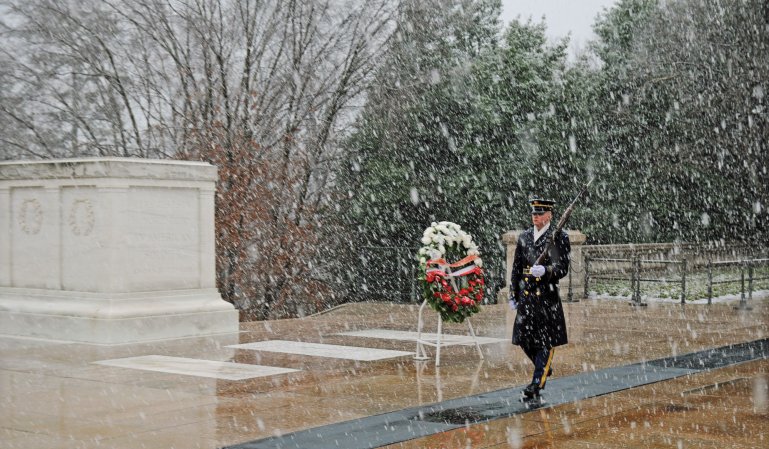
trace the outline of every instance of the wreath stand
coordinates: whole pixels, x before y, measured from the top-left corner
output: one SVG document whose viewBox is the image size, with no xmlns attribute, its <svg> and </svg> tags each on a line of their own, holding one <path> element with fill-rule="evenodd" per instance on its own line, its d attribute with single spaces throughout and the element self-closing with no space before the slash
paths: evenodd
<svg viewBox="0 0 769 449">
<path fill-rule="evenodd" d="M 418 317 L 418 324 L 415 360 L 429 360 L 425 349 L 425 345 L 436 347 L 436 367 L 440 366 L 440 360 L 442 329 L 443 320 L 439 313 L 439 318 L 437 332 L 437 337 L 435 341 L 422 339 L 422 330 L 424 326 L 424 322 L 422 316 L 423 310 L 427 304 L 427 300 L 424 300 L 419 310 Z M 476 347 L 480 360 L 485 360 L 473 328 L 469 318 L 464 319 L 468 326 L 469 332 L 468 334 L 472 339 Z M 458 290 L 455 279 L 451 275 L 451 271 L 449 267 L 445 267 L 449 276 L 453 290 L 458 293 Z"/>
</svg>

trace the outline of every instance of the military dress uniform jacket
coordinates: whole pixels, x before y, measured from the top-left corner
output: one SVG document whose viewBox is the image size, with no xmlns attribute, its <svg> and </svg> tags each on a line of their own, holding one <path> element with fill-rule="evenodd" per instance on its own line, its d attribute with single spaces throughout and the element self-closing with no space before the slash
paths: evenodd
<svg viewBox="0 0 769 449">
<path fill-rule="evenodd" d="M 511 293 L 518 302 L 517 313 L 513 330 L 512 343 L 526 347 L 550 349 L 568 342 L 564 313 L 558 290 L 558 281 L 568 274 L 570 246 L 567 232 L 562 231 L 542 263 L 546 271 L 542 278 L 534 278 L 530 273 L 530 268 L 545 249 L 554 231 L 552 225 L 535 243 L 533 227 L 521 233 L 518 240 L 513 263 L 511 279 Z"/>
</svg>

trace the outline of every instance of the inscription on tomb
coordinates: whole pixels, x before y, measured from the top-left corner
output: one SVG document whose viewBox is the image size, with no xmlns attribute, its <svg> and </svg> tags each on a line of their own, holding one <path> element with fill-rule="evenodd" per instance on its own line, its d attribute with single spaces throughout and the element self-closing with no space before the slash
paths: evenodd
<svg viewBox="0 0 769 449">
<path fill-rule="evenodd" d="M 128 197 L 129 208 L 127 213 L 124 239 L 127 251 L 125 276 L 127 284 L 131 286 L 141 285 L 158 289 L 170 289 L 193 288 L 199 283 L 199 260 L 198 193 L 196 189 L 131 187 Z"/>
</svg>

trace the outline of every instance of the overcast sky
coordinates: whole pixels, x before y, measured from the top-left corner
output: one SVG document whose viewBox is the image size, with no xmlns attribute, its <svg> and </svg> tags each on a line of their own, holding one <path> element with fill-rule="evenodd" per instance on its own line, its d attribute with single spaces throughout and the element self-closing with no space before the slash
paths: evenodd
<svg viewBox="0 0 769 449">
<path fill-rule="evenodd" d="M 570 50 L 570 57 L 578 48 L 583 48 L 588 40 L 593 38 L 592 27 L 596 17 L 602 11 L 604 7 L 608 8 L 617 2 L 615 0 L 502 0 L 503 7 L 502 20 L 505 25 L 518 16 L 524 21 L 531 16 L 534 22 L 539 22 L 544 15 L 548 34 L 551 38 L 564 37 L 571 31 L 572 35 Z"/>
</svg>

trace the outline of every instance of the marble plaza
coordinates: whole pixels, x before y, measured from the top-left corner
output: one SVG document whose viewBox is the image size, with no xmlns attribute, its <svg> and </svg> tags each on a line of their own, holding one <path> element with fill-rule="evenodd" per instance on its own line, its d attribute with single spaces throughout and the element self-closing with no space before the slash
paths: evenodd
<svg viewBox="0 0 769 449">
<path fill-rule="evenodd" d="M 0 443 L 2 448 L 221 448 L 303 447 L 478 448 L 764 448 L 769 440 L 769 364 L 763 344 L 769 336 L 769 297 L 756 294 L 751 311 L 733 310 L 733 304 L 695 305 L 654 304 L 637 309 L 624 302 L 593 300 L 565 304 L 571 343 L 557 350 L 554 375 L 544 393 L 549 402 L 531 410 L 522 408 L 517 393 L 529 380 L 530 364 L 521 351 L 507 342 L 505 306 L 487 306 L 472 321 L 479 336 L 490 339 L 481 346 L 486 360 L 479 361 L 473 345 L 452 344 L 443 348 L 441 366 L 413 360 L 414 340 L 406 337 L 416 328 L 416 306 L 381 303 L 347 305 L 325 314 L 300 319 L 241 323 L 239 333 L 104 346 L 78 343 L 61 343 L 8 336 L 0 337 Z M 451 324 L 443 330 L 449 335 L 462 336 L 466 328 Z M 426 328 L 437 325 L 434 314 L 427 317 Z M 375 424 L 382 418 L 392 419 L 389 427 Z M 364 358 L 365 354 L 389 355 L 384 358 Z"/>
</svg>

